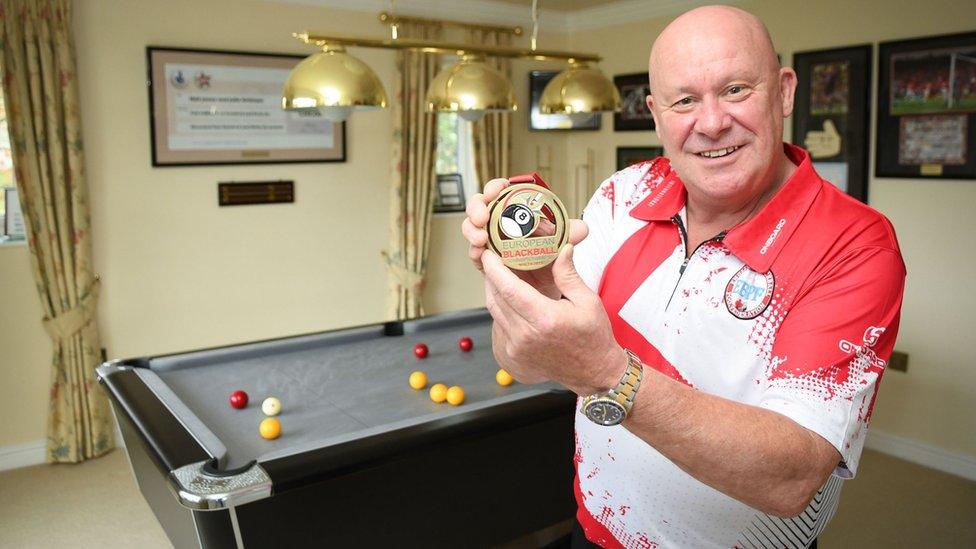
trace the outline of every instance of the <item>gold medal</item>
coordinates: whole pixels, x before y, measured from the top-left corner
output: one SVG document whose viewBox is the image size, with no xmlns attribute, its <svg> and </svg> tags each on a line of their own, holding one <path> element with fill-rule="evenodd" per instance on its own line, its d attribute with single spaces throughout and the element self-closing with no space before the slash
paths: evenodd
<svg viewBox="0 0 976 549">
<path fill-rule="evenodd" d="M 489 206 L 490 217 L 488 225 L 489 236 L 488 247 L 499 256 L 505 265 L 515 270 L 534 270 L 545 266 L 555 260 L 561 248 L 568 240 L 568 219 L 565 208 L 556 195 L 546 187 L 533 183 L 517 183 L 505 188 Z M 542 179 L 536 179 L 540 184 Z"/>
</svg>

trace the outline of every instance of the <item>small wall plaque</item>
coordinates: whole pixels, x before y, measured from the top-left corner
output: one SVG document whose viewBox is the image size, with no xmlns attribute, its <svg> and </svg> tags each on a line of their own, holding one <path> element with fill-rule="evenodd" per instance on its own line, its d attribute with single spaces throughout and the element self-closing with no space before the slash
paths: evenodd
<svg viewBox="0 0 976 549">
<path fill-rule="evenodd" d="M 281 203 L 294 203 L 293 181 L 268 181 L 266 182 L 232 182 L 218 183 L 218 198 L 219 206 L 226 206 Z"/>
</svg>

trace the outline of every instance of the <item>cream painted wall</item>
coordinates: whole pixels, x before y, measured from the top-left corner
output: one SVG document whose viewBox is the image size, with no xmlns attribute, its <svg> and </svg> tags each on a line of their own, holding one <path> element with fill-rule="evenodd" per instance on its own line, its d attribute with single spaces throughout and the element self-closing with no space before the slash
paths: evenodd
<svg viewBox="0 0 976 549">
<path fill-rule="evenodd" d="M 171 352 L 302 333 L 385 320 L 387 276 L 379 252 L 387 247 L 392 116 L 389 110 L 355 114 L 347 126 L 348 154 L 346 163 L 178 168 L 151 168 L 145 56 L 146 45 L 308 54 L 314 51 L 290 37 L 292 32 L 308 29 L 351 35 L 385 37 L 387 32 L 373 14 L 251 0 L 160 1 L 77 0 L 74 25 L 93 224 L 95 267 L 103 282 L 98 321 L 111 358 Z M 0 415 L 8 426 L 0 430 L 0 448 L 44 439 L 51 345 L 38 320 L 42 315 L 31 277 L 26 246 L 0 246 L 0 350 Z M 484 305 L 480 276 L 468 263 L 459 230 L 461 215 L 437 215 L 433 223 L 428 287 L 425 296 L 430 313 Z M 216 182 L 290 178 L 296 185 L 296 203 L 289 205 L 217 208 Z M 535 170 L 535 143 L 552 147 L 552 166 L 565 165 L 565 135 L 529 134 L 523 113 L 518 113 L 514 129 L 513 172 Z M 351 51 L 374 68 L 391 94 L 395 69 L 392 51 L 360 49 Z M 527 104 L 528 64 L 516 63 L 514 81 L 520 102 Z M 563 47 L 565 36 L 541 34 L 547 48 Z M 552 176 L 563 177 L 558 166 Z"/>
<path fill-rule="evenodd" d="M 92 196 L 96 267 L 104 282 L 99 322 L 110 355 L 117 357 L 177 351 L 376 321 L 384 318 L 386 277 L 379 253 L 388 243 L 388 192 L 389 110 L 356 114 L 349 123 L 348 162 L 335 164 L 167 168 L 150 168 L 144 49 L 146 44 L 309 54 L 289 33 L 306 28 L 379 37 L 385 32 L 372 15 L 305 6 L 240 0 L 141 2 L 77 0 L 75 25 L 89 180 Z M 976 216 L 972 215 L 976 186 L 968 181 L 871 180 L 871 203 L 891 218 L 897 228 L 910 272 L 898 347 L 912 355 L 909 373 L 891 372 L 885 380 L 874 422 L 878 429 L 976 457 L 976 377 L 960 343 L 976 330 L 971 312 L 976 307 L 966 274 L 976 271 L 976 254 L 959 249 L 954 242 L 976 231 Z M 766 19 L 785 62 L 797 51 L 964 30 L 976 17 L 976 4 L 939 0 L 921 4 L 880 0 L 803 2 L 743 2 L 743 6 Z M 0 380 L 0 416 L 8 421 L 0 433 L 0 448 L 43 439 L 51 346 L 38 321 L 42 314 L 31 280 L 25 246 L 0 247 Z M 576 167 L 584 162 L 587 147 L 595 151 L 597 180 L 613 171 L 615 146 L 656 144 L 653 132 L 612 132 L 612 120 L 605 116 L 601 132 L 567 133 L 528 132 L 525 113 L 518 113 L 514 123 L 513 173 L 537 169 L 537 145 L 552 168 L 542 173 L 565 199 L 572 196 Z M 483 305 L 480 277 L 468 266 L 458 229 L 461 215 L 435 216 L 426 302 L 430 313 Z M 565 36 L 543 34 L 543 46 L 601 53 L 601 67 L 607 75 L 644 70 L 650 40 L 667 22 L 657 19 Z M 217 181 L 276 179 L 294 179 L 297 198 L 295 205 L 217 208 L 214 197 Z M 390 91 L 394 70 L 391 52 L 358 49 L 354 53 L 373 66 Z M 527 70 L 547 66 L 518 62 L 513 74 L 520 104 L 527 105 Z"/>
<path fill-rule="evenodd" d="M 886 373 L 872 424 L 876 429 L 976 459 L 976 370 L 965 342 L 976 332 L 976 293 L 972 289 L 972 273 L 976 271 L 976 257 L 972 247 L 958 244 L 976 231 L 976 183 L 965 181 L 870 178 L 870 203 L 890 218 L 896 229 L 909 272 L 897 348 L 911 355 L 908 373 L 893 371 Z M 956 0 L 931 0 L 924 2 L 897 0 L 823 0 L 815 2 L 800 0 L 756 1 L 737 3 L 765 21 L 784 63 L 789 64 L 794 52 L 972 30 L 976 15 L 976 3 Z M 651 42 L 672 18 L 661 18 L 572 34 L 570 48 L 597 52 L 606 58 L 601 67 L 608 75 L 645 71 Z M 613 171 L 615 147 L 660 144 L 653 132 L 613 132 L 610 126 L 595 134 L 574 133 L 569 142 L 569 157 L 580 158 L 587 147 L 597 151 L 597 173 L 604 176 Z"/>
<path fill-rule="evenodd" d="M 45 437 L 52 345 L 41 324 L 43 313 L 31 274 L 30 261 L 25 243 L 0 245 L 0 351 L 0 417 L 5 418 L 0 432 L 0 447 L 29 443 Z"/>
</svg>

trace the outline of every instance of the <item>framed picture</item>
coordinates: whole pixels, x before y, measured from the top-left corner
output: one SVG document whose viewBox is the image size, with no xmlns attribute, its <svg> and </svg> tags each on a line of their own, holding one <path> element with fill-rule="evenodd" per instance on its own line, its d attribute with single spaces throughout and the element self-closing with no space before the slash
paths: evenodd
<svg viewBox="0 0 976 549">
<path fill-rule="evenodd" d="M 616 167 L 617 171 L 621 170 L 629 166 L 656 158 L 664 155 L 663 147 L 617 147 L 616 152 Z"/>
<path fill-rule="evenodd" d="M 833 49 L 794 53 L 793 65 L 798 77 L 793 117 L 792 136 L 793 143 L 805 148 L 810 154 L 814 167 L 821 176 L 852 196 L 866 203 L 868 186 L 869 112 L 871 69 L 873 50 L 871 44 Z"/>
<path fill-rule="evenodd" d="M 620 112 L 614 112 L 614 131 L 642 131 L 655 130 L 655 124 L 646 103 L 646 97 L 650 94 L 650 90 L 647 72 L 614 76 L 614 82 L 620 94 L 622 103 Z"/>
<path fill-rule="evenodd" d="M 299 112 L 282 110 L 281 91 L 290 71 L 304 56 L 169 48 L 149 46 L 146 51 L 149 89 L 152 165 L 157 167 L 306 162 L 342 162 L 346 156 L 344 123 L 331 123 L 315 109 Z"/>
<path fill-rule="evenodd" d="M 591 115 L 573 116 L 562 114 L 543 115 L 539 111 L 539 103 L 543 90 L 551 79 L 557 75 L 560 71 L 530 71 L 530 94 L 529 129 L 535 131 L 582 130 L 599 130 L 601 125 L 601 113 L 595 113 Z"/>
<path fill-rule="evenodd" d="M 463 188 L 461 174 L 438 174 L 437 179 L 436 191 L 434 198 L 434 213 L 457 212 L 465 211 L 465 198 Z"/>
<path fill-rule="evenodd" d="M 879 80 L 877 124 L 876 177 L 891 177 L 976 179 L 976 32 L 881 43 L 879 51 Z"/>
</svg>

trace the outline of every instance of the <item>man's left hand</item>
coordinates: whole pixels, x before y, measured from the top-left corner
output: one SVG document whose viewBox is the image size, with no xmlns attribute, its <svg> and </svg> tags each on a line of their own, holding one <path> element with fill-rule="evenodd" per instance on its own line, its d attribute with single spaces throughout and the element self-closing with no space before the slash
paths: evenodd
<svg viewBox="0 0 976 549">
<path fill-rule="evenodd" d="M 496 358 L 516 379 L 530 383 L 547 379 L 556 381 L 580 395 L 587 395 L 607 390 L 616 384 L 626 367 L 627 355 L 615 341 L 607 314 L 598 296 L 585 285 L 573 266 L 573 246 L 566 244 L 553 264 L 552 271 L 555 284 L 562 294 L 562 299 L 552 299 L 542 294 L 506 267 L 498 256 L 490 251 L 485 251 L 481 258 L 486 278 L 486 305 L 495 321 L 494 349 Z"/>
</svg>

